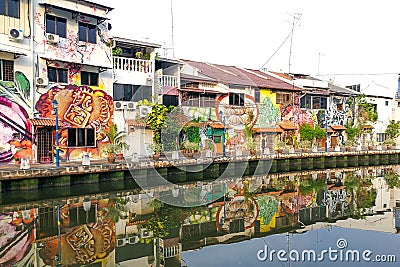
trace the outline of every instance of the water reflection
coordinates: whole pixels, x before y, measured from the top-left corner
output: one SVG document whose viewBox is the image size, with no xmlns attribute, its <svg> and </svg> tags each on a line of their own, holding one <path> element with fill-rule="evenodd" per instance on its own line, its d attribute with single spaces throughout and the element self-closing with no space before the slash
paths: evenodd
<svg viewBox="0 0 400 267">
<path fill-rule="evenodd" d="M 23 203 L 8 203 L 1 205 L 0 224 L 0 266 L 180 266 L 187 261 L 191 265 L 217 266 L 226 265 L 233 266 L 244 264 L 251 266 L 263 263 L 257 262 L 257 250 L 262 249 L 266 241 L 276 250 L 289 245 L 293 248 L 305 245 L 315 247 L 328 240 L 333 244 L 346 232 L 347 241 L 357 248 L 364 246 L 358 240 L 385 240 L 386 236 L 378 235 L 377 231 L 397 233 L 396 226 L 400 227 L 399 213 L 396 209 L 396 201 L 400 200 L 399 179 L 400 166 L 387 166 L 276 174 L 224 180 L 211 186 L 208 182 L 187 183 L 181 188 L 154 188 L 145 192 L 132 188 L 118 191 L 57 197 Z M 162 203 L 153 198 L 160 196 L 175 198 L 180 196 L 187 202 L 204 199 L 204 203 L 213 202 L 199 207 L 174 207 Z M 237 251 L 250 249 L 248 257 L 239 259 L 231 256 Z M 380 246 L 389 248 L 400 242 L 394 234 L 389 239 L 397 243 L 382 242 Z M 310 235 L 316 242 L 310 243 Z M 236 245 L 227 246 L 228 242 Z M 366 232 L 359 229 L 375 231 Z"/>
</svg>

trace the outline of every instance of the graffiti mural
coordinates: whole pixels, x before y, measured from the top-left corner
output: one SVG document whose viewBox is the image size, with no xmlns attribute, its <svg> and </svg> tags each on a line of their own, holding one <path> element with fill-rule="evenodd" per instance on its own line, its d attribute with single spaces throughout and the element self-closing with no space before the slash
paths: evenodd
<svg viewBox="0 0 400 267">
<path fill-rule="evenodd" d="M 41 95 L 35 106 L 41 117 L 46 118 L 55 118 L 52 106 L 52 102 L 55 98 L 58 102 L 58 107 L 60 122 L 62 124 L 59 143 L 61 152 L 60 154 L 61 158 L 68 159 L 77 158 L 84 151 L 91 152 L 93 157 L 100 157 L 100 152 L 95 148 L 68 148 L 68 128 L 94 128 L 97 142 L 105 141 L 105 131 L 109 130 L 112 123 L 113 105 L 112 97 L 102 90 L 95 90 L 87 86 L 68 85 L 63 88 L 55 86 L 50 89 L 44 94 Z M 100 146 L 103 144 L 96 144 Z"/>
<path fill-rule="evenodd" d="M 348 98 L 344 97 L 333 97 L 330 99 L 330 103 L 328 109 L 328 125 L 346 125 L 347 123 L 348 114 L 350 111 L 350 107 L 348 103 Z"/>
<path fill-rule="evenodd" d="M 24 258 L 30 250 L 35 239 L 35 209 L 29 210 L 19 211 L 0 214 L 0 266 L 13 266 Z"/>
<path fill-rule="evenodd" d="M 216 110 L 215 108 L 199 107 L 182 107 L 183 111 L 185 115 L 192 119 L 195 119 L 200 118 L 200 121 L 209 121 L 207 120 L 216 121 L 217 119 Z"/>
<path fill-rule="evenodd" d="M 30 89 L 30 85 L 29 81 L 23 73 L 19 71 L 15 71 L 14 76 L 14 82 L 0 81 L 0 152 L 0 162 L 8 162 L 14 158 L 19 159 L 23 157 L 31 158 L 33 155 L 32 150 L 33 136 L 31 132 L 31 125 L 28 119 L 28 111 L 31 110 Z"/>
<path fill-rule="evenodd" d="M 265 226 L 269 226 L 272 221 L 273 217 L 275 216 L 278 211 L 279 204 L 278 200 L 275 196 L 269 195 L 264 195 L 262 196 L 257 196 L 255 199 L 259 208 L 259 217 L 261 221 L 261 224 Z"/>
<path fill-rule="evenodd" d="M 99 48 L 104 49 L 108 45 L 110 41 L 109 32 L 107 26 L 108 24 L 104 23 L 98 24 L 96 20 L 92 18 L 81 15 L 79 17 L 79 21 L 90 23 L 95 23 L 97 26 L 98 42 L 93 44 L 79 41 L 77 27 L 77 25 L 75 29 L 71 29 L 67 28 L 66 34 L 66 38 L 60 38 L 60 42 L 56 45 L 46 45 L 46 40 L 45 38 L 37 40 L 36 38 L 35 42 L 36 44 L 45 46 L 48 53 L 52 55 L 53 58 L 63 61 L 70 61 L 82 63 L 85 61 L 91 60 L 95 50 Z M 45 36 L 46 31 L 44 14 L 40 13 L 36 13 L 34 17 L 37 27 L 43 30 L 43 36 Z M 110 62 L 111 62 L 110 55 L 106 54 Z"/>
<path fill-rule="evenodd" d="M 259 115 L 258 119 L 256 123 L 256 127 L 261 128 L 272 128 L 276 126 L 279 121 L 279 109 L 273 103 L 270 98 L 266 97 L 265 97 L 263 101 L 264 102 L 259 105 Z"/>
</svg>

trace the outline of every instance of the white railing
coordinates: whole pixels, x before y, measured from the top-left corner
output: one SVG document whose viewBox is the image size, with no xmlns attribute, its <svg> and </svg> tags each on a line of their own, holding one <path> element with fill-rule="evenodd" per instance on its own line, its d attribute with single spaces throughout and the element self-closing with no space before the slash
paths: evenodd
<svg viewBox="0 0 400 267">
<path fill-rule="evenodd" d="M 114 69 L 116 70 L 129 71 L 135 72 L 152 73 L 154 72 L 154 69 L 153 62 L 149 60 L 145 60 L 139 59 L 130 58 L 114 56 Z"/>
<path fill-rule="evenodd" d="M 163 86 L 179 87 L 178 86 L 178 78 L 175 76 L 167 75 L 163 75 L 160 77 L 158 77 L 158 82 Z"/>
<path fill-rule="evenodd" d="M 179 245 L 175 245 L 175 246 L 164 248 L 164 258 L 168 258 L 177 257 L 175 256 L 179 255 L 180 247 Z"/>
</svg>

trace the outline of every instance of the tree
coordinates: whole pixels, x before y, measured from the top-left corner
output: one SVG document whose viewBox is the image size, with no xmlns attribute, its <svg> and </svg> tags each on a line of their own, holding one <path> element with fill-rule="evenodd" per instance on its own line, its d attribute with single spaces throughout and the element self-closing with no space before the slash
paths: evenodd
<svg viewBox="0 0 400 267">
<path fill-rule="evenodd" d="M 391 121 L 387 126 L 386 130 L 385 131 L 386 137 L 389 139 L 393 139 L 397 138 L 400 134 L 400 120 L 399 122 Z"/>
</svg>

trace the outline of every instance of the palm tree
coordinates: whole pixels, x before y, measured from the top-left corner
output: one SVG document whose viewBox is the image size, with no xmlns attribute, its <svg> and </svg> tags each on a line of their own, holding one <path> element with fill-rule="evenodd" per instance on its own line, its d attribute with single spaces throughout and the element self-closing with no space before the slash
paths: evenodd
<svg viewBox="0 0 400 267">
<path fill-rule="evenodd" d="M 112 124 L 109 129 L 108 131 L 104 131 L 104 132 L 108 139 L 110 143 L 106 146 L 105 151 L 109 156 L 110 157 L 111 155 L 116 156 L 114 155 L 118 153 L 123 149 L 129 149 L 129 145 L 122 139 L 126 136 L 126 131 L 119 131 L 117 126 L 116 124 Z"/>
</svg>

